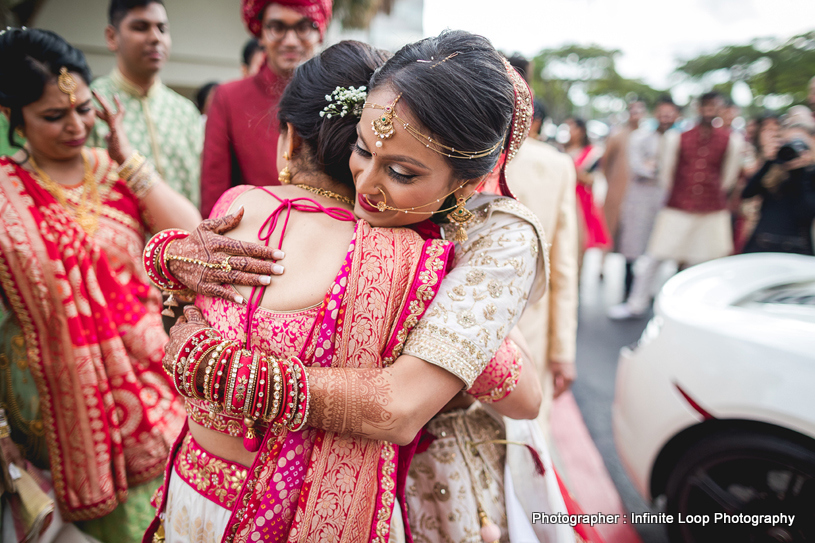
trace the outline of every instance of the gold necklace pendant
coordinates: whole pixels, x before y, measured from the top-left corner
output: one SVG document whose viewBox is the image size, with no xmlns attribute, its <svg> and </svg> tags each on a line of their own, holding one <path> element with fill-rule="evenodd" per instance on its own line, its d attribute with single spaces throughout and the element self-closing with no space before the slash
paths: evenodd
<svg viewBox="0 0 815 543">
<path fill-rule="evenodd" d="M 69 202 L 64 187 L 56 182 L 46 173 L 41 169 L 32 156 L 29 161 L 36 174 L 48 192 L 52 194 L 59 204 L 73 215 L 75 220 L 88 235 L 93 235 L 98 227 L 98 220 L 101 204 L 99 200 L 98 188 L 90 161 L 83 149 L 82 156 L 84 171 L 82 183 L 83 188 L 79 203 Z"/>
<path fill-rule="evenodd" d="M 295 184 L 296 187 L 306 190 L 315 194 L 339 201 L 339 202 L 343 203 L 354 206 L 354 201 L 350 198 L 325 189 L 323 189 L 304 184 Z"/>
</svg>

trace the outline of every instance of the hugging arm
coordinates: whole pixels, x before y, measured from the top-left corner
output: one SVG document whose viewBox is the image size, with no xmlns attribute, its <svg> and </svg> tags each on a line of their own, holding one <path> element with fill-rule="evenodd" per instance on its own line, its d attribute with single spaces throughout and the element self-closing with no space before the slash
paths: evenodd
<svg viewBox="0 0 815 543">
<path fill-rule="evenodd" d="M 382 369 L 332 368 L 308 368 L 311 396 L 309 425 L 326 430 L 401 443 L 410 442 L 419 430 L 460 391 L 470 387 L 484 370 L 518 320 L 532 289 L 536 275 L 543 274 L 540 241 L 531 223 L 511 214 L 496 212 L 479 227 L 471 229 L 468 241 L 457 248 L 455 268 L 446 276 L 427 312 L 408 337 L 404 351 L 390 367 Z M 530 377 L 531 402 L 514 408 L 511 402 L 506 404 L 509 414 L 515 409 L 525 418 L 537 411 L 540 393 L 534 394 L 536 372 L 522 370 L 521 375 Z M 528 393 L 520 380 L 520 388 L 506 398 L 520 401 Z M 189 307 L 184 313 L 199 312 L 197 308 Z M 170 342 L 167 356 L 174 357 Z M 173 242 L 168 251 L 185 240 Z"/>
</svg>

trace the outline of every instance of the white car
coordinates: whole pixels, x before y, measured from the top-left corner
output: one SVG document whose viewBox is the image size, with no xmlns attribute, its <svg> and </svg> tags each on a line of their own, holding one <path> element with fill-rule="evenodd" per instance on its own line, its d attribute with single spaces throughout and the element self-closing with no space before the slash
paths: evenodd
<svg viewBox="0 0 815 543">
<path fill-rule="evenodd" d="M 766 253 L 734 256 L 695 266 L 669 279 L 656 299 L 654 314 L 635 347 L 621 349 L 612 414 L 616 446 L 621 459 L 639 493 L 665 508 L 655 521 L 665 521 L 671 541 L 764 542 L 815 541 L 815 257 Z"/>
</svg>

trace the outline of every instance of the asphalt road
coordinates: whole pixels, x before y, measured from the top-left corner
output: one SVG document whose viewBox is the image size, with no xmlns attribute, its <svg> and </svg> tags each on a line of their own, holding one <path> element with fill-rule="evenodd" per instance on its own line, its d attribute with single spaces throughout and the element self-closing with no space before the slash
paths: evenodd
<svg viewBox="0 0 815 543">
<path fill-rule="evenodd" d="M 623 295 L 624 261 L 620 255 L 608 255 L 603 266 L 603 279 L 600 275 L 602 254 L 590 250 L 585 257 L 581 281 L 576 358 L 578 377 L 572 390 L 590 434 L 602 456 L 606 467 L 619 493 L 625 507 L 630 512 L 640 513 L 652 510 L 639 495 L 630 482 L 615 450 L 611 422 L 611 406 L 613 401 L 618 354 L 621 347 L 634 343 L 638 339 L 647 323 L 647 319 L 617 322 L 609 320 L 605 314 L 606 308 L 620 301 Z M 644 543 L 668 543 L 664 527 L 657 525 L 636 525 L 637 530 Z"/>
</svg>

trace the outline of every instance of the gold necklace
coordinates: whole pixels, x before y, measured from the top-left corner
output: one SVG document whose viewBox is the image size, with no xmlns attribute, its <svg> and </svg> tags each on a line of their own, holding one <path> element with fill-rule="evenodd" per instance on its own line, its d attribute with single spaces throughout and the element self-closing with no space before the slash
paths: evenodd
<svg viewBox="0 0 815 543">
<path fill-rule="evenodd" d="M 294 186 L 308 191 L 318 195 L 333 199 L 346 204 L 354 206 L 354 201 L 350 198 L 325 189 L 314 187 L 302 183 L 300 184 L 295 184 Z"/>
<path fill-rule="evenodd" d="M 63 186 L 57 183 L 39 167 L 34 158 L 30 157 L 29 162 L 37 175 L 45 186 L 46 190 L 53 195 L 60 205 L 70 211 L 73 206 L 73 214 L 76 221 L 88 235 L 93 235 L 98 226 L 98 218 L 100 211 L 100 204 L 97 184 L 92 169 L 90 162 L 83 149 L 82 156 L 84 172 L 82 184 L 83 190 L 79 205 L 72 203 L 70 208 Z"/>
</svg>

